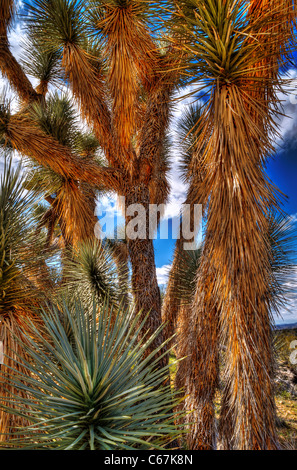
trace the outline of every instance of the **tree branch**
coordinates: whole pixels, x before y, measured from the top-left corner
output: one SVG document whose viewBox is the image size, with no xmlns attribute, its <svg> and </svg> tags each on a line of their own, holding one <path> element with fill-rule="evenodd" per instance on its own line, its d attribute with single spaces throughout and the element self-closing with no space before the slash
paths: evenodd
<svg viewBox="0 0 297 470">
<path fill-rule="evenodd" d="M 31 83 L 20 65 L 12 54 L 9 48 L 9 43 L 7 35 L 7 31 L 8 25 L 10 21 L 11 12 L 10 11 L 9 16 L 7 12 L 6 13 L 7 18 L 3 17 L 0 20 L 0 69 L 2 73 L 9 81 L 11 85 L 16 91 L 22 101 L 27 102 L 38 98 L 38 93 L 34 89 Z"/>
<path fill-rule="evenodd" d="M 86 182 L 97 187 L 102 185 L 109 190 L 117 191 L 121 189 L 122 185 L 122 171 L 109 167 L 103 167 L 92 161 L 87 161 L 80 158 L 66 147 L 62 145 L 56 140 L 42 131 L 25 116 L 15 115 L 10 117 L 5 130 L 6 136 L 9 140 L 13 148 L 22 154 L 32 157 L 41 164 L 45 166 L 49 166 L 55 172 L 65 177 Z"/>
</svg>

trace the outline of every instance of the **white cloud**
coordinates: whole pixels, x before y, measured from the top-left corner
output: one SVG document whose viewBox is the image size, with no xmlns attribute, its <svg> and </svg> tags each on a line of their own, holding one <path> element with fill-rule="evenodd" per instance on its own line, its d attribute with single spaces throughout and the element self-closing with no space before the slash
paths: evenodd
<svg viewBox="0 0 297 470">
<path fill-rule="evenodd" d="M 178 123 L 188 106 L 196 101 L 195 96 L 191 95 L 194 90 L 194 84 L 178 91 L 174 97 L 173 108 L 170 131 L 172 141 L 171 158 L 171 170 L 169 174 L 169 179 L 171 190 L 168 203 L 166 206 L 163 218 L 171 218 L 178 217 L 180 213 L 182 205 L 185 201 L 187 190 L 187 184 L 182 181 L 181 174 L 179 167 L 181 160 L 181 153 L 178 141 Z"/>
<path fill-rule="evenodd" d="M 286 84 L 283 88 L 283 92 L 278 92 L 278 97 L 281 103 L 280 111 L 281 115 L 279 115 L 276 121 L 279 127 L 279 136 L 275 138 L 275 142 L 277 146 L 280 145 L 280 151 L 282 147 L 285 140 L 292 140 L 296 136 L 297 122 L 297 101 L 296 97 L 297 93 L 297 69 L 290 69 L 286 75 L 286 76 L 281 77 L 287 80 Z"/>
<path fill-rule="evenodd" d="M 157 267 L 156 270 L 157 274 L 158 284 L 161 286 L 166 285 L 168 280 L 168 276 L 170 271 L 171 266 L 170 264 L 166 264 L 161 267 Z"/>
<path fill-rule="evenodd" d="M 283 305 L 279 309 L 279 315 L 275 314 L 274 316 L 276 324 L 289 323 L 297 323 L 297 266 L 292 268 L 292 269 L 287 280 L 283 284 L 283 288 L 286 293 Z"/>
</svg>

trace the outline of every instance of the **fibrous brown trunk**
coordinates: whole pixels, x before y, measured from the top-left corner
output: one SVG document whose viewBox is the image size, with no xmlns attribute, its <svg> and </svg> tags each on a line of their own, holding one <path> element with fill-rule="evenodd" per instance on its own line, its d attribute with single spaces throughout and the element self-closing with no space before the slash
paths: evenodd
<svg viewBox="0 0 297 470">
<path fill-rule="evenodd" d="M 128 237 L 128 247 L 132 270 L 132 289 L 136 311 L 142 311 L 142 318 L 149 313 L 143 329 L 143 335 L 149 330 L 149 334 L 153 334 L 162 324 L 161 311 L 161 299 L 160 292 L 157 280 L 153 241 L 149 235 L 149 190 L 143 183 L 133 187 L 127 192 L 126 201 L 126 209 L 132 204 L 140 204 L 145 210 L 146 225 L 145 230 L 145 238 L 140 238 L 132 239 Z M 160 347 L 164 339 L 162 330 L 148 349 L 147 354 Z M 166 354 L 159 362 L 160 367 L 164 366 L 169 362 Z M 126 224 L 128 224 L 133 216 L 126 216 Z M 165 352 L 162 347 L 157 355 L 161 355 Z"/>
<path fill-rule="evenodd" d="M 202 253 L 201 262 L 197 276 L 196 289 L 192 304 L 179 316 L 182 324 L 178 345 L 178 357 L 185 357 L 178 370 L 176 378 L 176 387 L 183 387 L 186 398 L 183 406 L 188 413 L 185 418 L 185 423 L 190 432 L 186 435 L 186 446 L 192 450 L 212 450 L 216 448 L 216 430 L 214 400 L 218 384 L 218 354 L 219 350 L 218 339 L 218 316 L 213 294 L 213 272 L 206 252 Z"/>
<path fill-rule="evenodd" d="M 17 389 L 14 385 L 9 382 L 10 378 L 13 377 L 14 372 L 11 368 L 16 369 L 23 377 L 24 383 L 26 377 L 29 377 L 26 367 L 22 365 L 22 359 L 28 360 L 24 346 L 15 338 L 16 334 L 22 342 L 26 344 L 26 335 L 29 331 L 19 330 L 23 320 L 22 316 L 26 316 L 26 312 L 20 310 L 17 312 L 13 311 L 5 315 L 0 315 L 0 340 L 3 346 L 4 362 L 0 368 L 0 388 L 1 404 L 14 407 L 11 403 L 11 399 L 19 400 L 23 402 L 24 409 L 26 409 L 26 400 L 28 397 L 26 391 Z M 4 444 L 8 439 L 10 433 L 16 433 L 20 427 L 27 426 L 28 422 L 25 417 L 14 415 L 1 410 L 0 413 L 0 443 Z M 16 402 L 16 410 L 19 405 Z"/>
<path fill-rule="evenodd" d="M 243 112 L 245 107 L 249 109 L 242 98 L 243 92 L 237 88 L 224 86 L 215 92 L 216 104 L 216 113 L 213 132 L 209 142 L 208 157 L 213 165 L 205 177 L 204 186 L 213 188 L 209 203 L 206 242 L 208 263 L 200 268 L 208 294 L 204 302 L 206 311 L 210 313 L 209 302 L 213 298 L 218 314 L 219 342 L 226 347 L 224 358 L 224 380 L 223 405 L 220 424 L 221 436 L 227 446 L 239 450 L 266 449 L 274 449 L 278 446 L 275 425 L 275 409 L 273 387 L 273 360 L 271 334 L 271 287 L 274 283 L 267 235 L 268 231 L 268 212 L 271 207 L 275 207 L 277 202 L 275 189 L 267 182 L 263 169 L 262 156 L 266 150 L 263 143 L 265 134 L 260 133 L 254 138 L 250 136 L 251 128 Z M 243 141 L 247 144 L 244 149 L 239 146 Z M 209 348 L 213 347 L 213 343 L 209 342 Z"/>
<path fill-rule="evenodd" d="M 182 213 L 180 219 L 179 237 L 176 242 L 173 261 L 169 276 L 168 283 L 162 309 L 162 318 L 165 324 L 165 333 L 166 339 L 171 339 L 178 329 L 182 335 L 183 328 L 184 316 L 188 308 L 182 308 L 182 298 L 183 284 L 185 281 L 179 274 L 179 267 L 184 264 L 184 259 L 187 255 L 186 246 L 188 244 L 195 246 L 195 237 L 197 234 L 201 220 L 195 220 L 195 203 L 191 202 L 190 191 L 192 188 L 191 186 L 185 204 L 189 206 L 189 213 L 186 215 Z M 188 236 L 192 237 L 188 239 L 185 238 L 183 228 L 183 223 L 189 224 L 189 232 Z M 178 341 L 179 336 L 177 336 L 174 342 Z"/>
<path fill-rule="evenodd" d="M 182 418 L 182 422 L 189 432 L 185 436 L 185 444 L 187 448 L 194 450 L 211 450 L 216 448 L 216 431 L 214 399 L 218 383 L 218 322 L 217 311 L 212 296 L 213 275 L 206 252 L 202 253 L 201 263 L 196 276 L 196 288 L 193 296 L 187 304 L 181 300 L 183 278 L 180 280 L 179 265 L 184 262 L 183 258 L 188 254 L 183 244 L 188 243 L 194 243 L 194 237 L 197 233 L 199 225 L 194 216 L 194 204 L 190 192 L 194 190 L 191 185 L 186 203 L 190 205 L 190 229 L 194 236 L 188 241 L 182 236 L 177 240 L 173 264 L 170 276 L 163 308 L 163 320 L 168 322 L 165 332 L 169 336 L 177 332 L 175 340 L 176 346 L 176 355 L 179 360 L 175 381 L 176 390 L 181 390 L 186 397 L 179 408 L 186 413 Z"/>
</svg>

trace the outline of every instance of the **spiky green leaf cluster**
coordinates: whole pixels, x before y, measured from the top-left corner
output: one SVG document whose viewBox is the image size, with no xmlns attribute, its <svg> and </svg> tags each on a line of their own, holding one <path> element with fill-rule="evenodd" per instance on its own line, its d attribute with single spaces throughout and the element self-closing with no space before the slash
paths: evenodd
<svg viewBox="0 0 297 470">
<path fill-rule="evenodd" d="M 203 89 L 218 80 L 222 83 L 238 83 L 243 80 L 257 80 L 255 72 L 261 60 L 270 60 L 273 53 L 273 48 L 276 40 L 274 28 L 276 19 L 281 13 L 272 7 L 259 16 L 252 19 L 249 15 L 250 0 L 184 0 L 180 2 L 174 1 L 164 2 L 164 7 L 171 12 L 171 16 L 167 23 L 172 32 L 172 41 L 186 52 L 184 67 L 185 80 L 188 84 L 192 76 L 197 88 L 197 77 L 202 79 L 198 89 Z M 263 37 L 265 37 L 267 48 L 262 47 Z M 284 54 L 290 55 L 289 50 L 284 50 Z"/>
<path fill-rule="evenodd" d="M 90 240 L 79 244 L 79 245 L 64 262 L 64 279 L 66 283 L 66 287 L 72 294 L 79 295 L 80 299 L 84 301 L 85 306 L 90 305 L 94 296 L 98 303 L 102 303 L 108 294 L 111 303 L 119 304 L 122 298 L 126 293 L 127 286 L 126 285 L 127 269 L 125 266 L 121 269 L 115 265 L 112 252 L 107 246 L 103 246 L 100 240 Z"/>
<path fill-rule="evenodd" d="M 111 310 L 107 300 L 100 308 L 94 302 L 91 317 L 80 301 L 76 301 L 74 308 L 70 310 L 65 303 L 58 309 L 44 310 L 42 314 L 46 330 L 41 332 L 32 325 L 35 338 L 30 338 L 26 351 L 30 359 L 25 363 L 25 367 L 32 374 L 24 383 L 22 375 L 16 371 L 6 380 L 11 384 L 26 392 L 28 397 L 25 404 L 30 408 L 24 412 L 24 403 L 12 398 L 8 403 L 1 400 L 1 407 L 9 413 L 11 403 L 18 408 L 12 412 L 27 417 L 31 424 L 8 441 L 5 446 L 27 449 L 82 449 L 104 450 L 127 449 L 161 449 L 178 435 L 178 429 L 174 424 L 172 406 L 177 404 L 177 399 L 173 397 L 169 387 L 162 385 L 168 372 L 167 367 L 161 370 L 156 367 L 155 351 L 144 359 L 145 351 L 159 333 L 157 330 L 152 337 L 138 339 L 141 329 L 139 314 L 122 310 Z"/>
<path fill-rule="evenodd" d="M 68 44 L 73 44 L 78 45 L 85 41 L 85 37 L 84 33 L 85 29 L 81 17 L 84 7 L 84 2 L 80 0 L 36 0 L 33 5 L 28 5 L 30 13 L 27 18 L 28 25 L 31 27 L 32 36 L 44 42 L 50 52 L 60 52 L 61 48 Z"/>
<path fill-rule="evenodd" d="M 78 123 L 78 116 L 75 111 L 74 106 L 69 97 L 66 94 L 60 95 L 56 92 L 46 98 L 46 102 L 34 103 L 32 107 L 31 115 L 35 122 L 37 122 L 43 131 L 52 136 L 62 144 L 73 148 L 79 132 Z"/>
<path fill-rule="evenodd" d="M 38 41 L 33 39 L 25 41 L 22 47 L 23 52 L 21 58 L 21 64 L 26 74 L 38 79 L 41 83 L 44 82 L 48 85 L 59 86 L 63 78 L 63 74 L 59 65 L 59 58 L 58 53 L 43 49 Z"/>
<path fill-rule="evenodd" d="M 1 90 L 0 101 L 0 141 L 1 147 L 3 147 L 7 145 L 7 139 L 5 139 L 4 135 L 8 125 L 11 114 L 11 104 L 9 99 L 7 95 L 7 89 L 5 88 Z"/>
<path fill-rule="evenodd" d="M 201 249 L 196 249 L 194 250 L 190 250 L 184 251 L 180 254 L 179 258 L 179 262 L 176 266 L 175 270 L 172 274 L 174 280 L 175 278 L 177 287 L 176 289 L 175 296 L 182 304 L 186 304 L 190 305 L 193 299 L 196 283 L 196 277 L 200 262 L 201 253 Z"/>
<path fill-rule="evenodd" d="M 101 159 L 98 153 L 99 147 L 99 143 L 92 133 L 80 130 L 78 116 L 72 101 L 66 94 L 60 94 L 55 92 L 47 97 L 46 101 L 33 104 L 30 110 L 30 115 L 34 122 L 47 134 L 53 137 L 60 143 L 71 149 L 81 156 L 83 165 L 83 158 L 95 158 L 98 163 L 101 163 Z M 31 159 L 26 162 L 28 171 L 25 184 L 26 189 L 35 191 L 39 194 L 43 193 L 47 196 L 57 194 L 63 185 L 64 178 L 55 172 L 50 167 L 39 165 Z"/>
</svg>

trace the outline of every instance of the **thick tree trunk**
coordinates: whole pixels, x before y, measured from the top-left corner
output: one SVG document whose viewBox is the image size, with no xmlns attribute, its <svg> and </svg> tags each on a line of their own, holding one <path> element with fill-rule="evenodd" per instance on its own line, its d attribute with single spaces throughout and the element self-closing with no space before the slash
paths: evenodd
<svg viewBox="0 0 297 470">
<path fill-rule="evenodd" d="M 217 313 L 211 292 L 212 286 L 212 275 L 209 271 L 209 261 L 206 252 L 202 253 L 201 264 L 196 274 L 197 284 L 195 292 L 189 304 L 184 304 L 181 300 L 182 285 L 185 281 L 178 276 L 180 262 L 182 264 L 187 253 L 184 249 L 184 243 L 194 242 L 194 235 L 189 241 L 182 237 L 177 241 L 172 269 L 163 306 L 163 319 L 168 322 L 165 332 L 169 337 L 176 332 L 176 356 L 182 362 L 179 362 L 175 379 L 176 390 L 182 390 L 186 398 L 178 409 L 186 413 L 182 418 L 182 422 L 189 431 L 185 437 L 185 444 L 187 448 L 195 450 L 211 450 L 216 448 L 216 435 L 214 399 L 218 381 L 218 322 Z M 199 226 L 194 216 L 194 204 L 191 202 L 190 219 L 190 231 L 196 234 Z M 192 199 L 188 196 L 186 204 Z"/>
<path fill-rule="evenodd" d="M 216 448 L 217 434 L 216 430 L 214 400 L 218 384 L 219 345 L 218 340 L 218 314 L 213 291 L 214 284 L 213 279 L 214 273 L 211 268 L 208 251 L 203 251 L 197 277 L 196 289 L 192 304 L 184 313 L 182 324 L 182 331 L 179 336 L 178 355 L 185 358 L 178 370 L 176 381 L 177 387 L 184 387 L 186 398 L 183 407 L 188 413 L 185 418 L 185 423 L 190 432 L 186 435 L 186 443 L 188 448 L 194 450 L 212 450 Z"/>
<path fill-rule="evenodd" d="M 131 188 L 126 197 L 126 209 L 133 204 L 141 204 L 145 211 L 145 220 L 146 226 L 144 229 L 144 238 L 138 238 L 132 239 L 128 237 L 128 247 L 132 270 L 132 288 L 136 310 L 143 313 L 142 318 L 149 313 L 148 317 L 143 329 L 143 335 L 149 330 L 149 335 L 153 333 L 162 325 L 161 310 L 161 299 L 160 292 L 157 280 L 153 241 L 149 235 L 149 189 L 143 184 Z M 151 353 L 154 349 L 159 348 L 163 342 L 164 338 L 162 330 L 148 349 L 147 354 Z M 169 362 L 166 354 L 160 361 L 160 367 L 164 366 Z M 126 215 L 126 227 L 134 216 Z M 165 352 L 162 347 L 158 354 L 159 356 Z"/>
<path fill-rule="evenodd" d="M 32 331 L 24 331 L 24 316 L 28 318 L 27 312 L 21 309 L 18 311 L 13 311 L 5 315 L 0 315 L 0 340 L 3 346 L 4 359 L 0 369 L 0 395 L 4 405 L 14 407 L 10 400 L 14 399 L 24 401 L 24 412 L 26 408 L 26 401 L 28 397 L 26 392 L 15 387 L 9 380 L 14 373 L 11 368 L 16 369 L 24 378 L 28 375 L 28 371 L 22 364 L 22 359 L 28 360 L 25 349 L 21 343 L 16 339 L 16 335 L 26 345 L 26 335 L 32 335 Z M 0 443 L 4 443 L 9 440 L 8 433 L 15 433 L 16 437 L 20 427 L 28 426 L 28 422 L 25 417 L 22 417 L 0 410 Z M 22 325 L 22 331 L 19 329 Z M 5 401 L 6 397 L 8 401 Z"/>
</svg>

